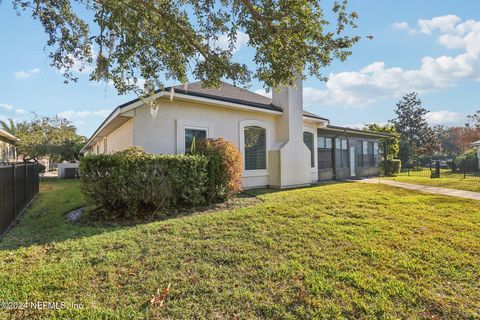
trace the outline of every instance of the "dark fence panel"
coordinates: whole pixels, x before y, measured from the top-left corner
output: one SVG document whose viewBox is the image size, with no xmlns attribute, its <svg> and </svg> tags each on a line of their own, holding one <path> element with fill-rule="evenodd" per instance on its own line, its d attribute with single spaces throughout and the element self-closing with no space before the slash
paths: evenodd
<svg viewBox="0 0 480 320">
<path fill-rule="evenodd" d="M 0 236 L 4 233 L 11 223 L 15 218 L 15 205 L 13 189 L 13 166 L 7 166 L 3 167 L 0 167 L 0 231 Z"/>
<path fill-rule="evenodd" d="M 14 165 L 15 177 L 15 211 L 17 216 L 24 209 L 27 204 L 27 200 L 26 193 L 27 195 L 26 180 L 26 168 L 25 170 L 26 165 L 22 164 L 22 165 Z"/>
<path fill-rule="evenodd" d="M 12 165 L 0 166 L 0 239 L 5 232 L 39 192 L 39 169 L 38 165 L 30 164 L 16 164 Z"/>
</svg>

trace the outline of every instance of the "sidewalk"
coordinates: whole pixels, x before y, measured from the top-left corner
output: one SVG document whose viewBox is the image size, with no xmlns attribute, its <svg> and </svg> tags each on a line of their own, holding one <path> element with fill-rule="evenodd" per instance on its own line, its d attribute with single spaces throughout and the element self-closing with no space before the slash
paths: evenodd
<svg viewBox="0 0 480 320">
<path fill-rule="evenodd" d="M 379 183 L 401 188 L 427 193 L 442 195 L 450 196 L 469 199 L 480 200 L 480 192 L 475 192 L 453 189 L 437 187 L 406 183 L 389 180 L 385 180 L 377 178 L 369 178 L 371 179 L 357 180 L 354 181 L 365 183 Z"/>
</svg>

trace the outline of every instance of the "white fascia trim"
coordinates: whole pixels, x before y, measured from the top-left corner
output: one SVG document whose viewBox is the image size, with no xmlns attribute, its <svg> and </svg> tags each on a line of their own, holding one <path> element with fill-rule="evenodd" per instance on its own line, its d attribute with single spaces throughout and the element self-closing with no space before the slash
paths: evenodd
<svg viewBox="0 0 480 320">
<path fill-rule="evenodd" d="M 15 136 L 4 130 L 0 129 L 0 136 L 2 136 L 6 138 L 12 140 L 10 141 L 17 142 L 21 140 Z"/>
<path fill-rule="evenodd" d="M 303 116 L 303 121 L 305 122 L 316 123 L 320 123 L 324 125 L 326 127 L 329 123 L 329 121 L 315 118 L 306 116 Z"/>
<path fill-rule="evenodd" d="M 105 121 L 95 132 L 90 138 L 85 145 L 80 151 L 80 153 L 84 153 L 86 150 L 87 149 L 91 147 L 91 145 L 90 145 L 93 140 L 109 123 L 116 117 L 120 114 L 120 109 L 117 107 L 108 117 Z"/>
</svg>

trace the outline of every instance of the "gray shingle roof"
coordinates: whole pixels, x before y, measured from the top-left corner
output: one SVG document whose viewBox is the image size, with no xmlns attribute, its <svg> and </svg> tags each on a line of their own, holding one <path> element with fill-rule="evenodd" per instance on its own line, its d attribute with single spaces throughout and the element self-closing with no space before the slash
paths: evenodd
<svg viewBox="0 0 480 320">
<path fill-rule="evenodd" d="M 196 82 L 186 85 L 188 86 L 178 85 L 173 87 L 175 92 L 190 95 L 214 99 L 223 101 L 232 102 L 274 111 L 283 111 L 280 107 L 273 105 L 272 99 L 239 87 L 221 81 L 219 88 L 209 88 L 203 87 L 201 82 Z M 304 116 L 324 120 L 329 120 L 325 118 L 306 111 L 304 111 Z M 169 87 L 164 89 L 169 92 L 172 88 Z"/>
</svg>

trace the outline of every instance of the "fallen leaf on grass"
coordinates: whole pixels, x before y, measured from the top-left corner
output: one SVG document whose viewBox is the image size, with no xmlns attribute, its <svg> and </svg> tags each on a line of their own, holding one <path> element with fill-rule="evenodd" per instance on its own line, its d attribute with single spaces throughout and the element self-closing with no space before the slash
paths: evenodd
<svg viewBox="0 0 480 320">
<path fill-rule="evenodd" d="M 159 288 L 158 287 L 156 295 L 153 295 L 150 301 L 150 303 L 154 306 L 162 307 L 166 299 L 170 289 L 171 284 L 169 282 L 168 286 L 163 289 L 161 293 Z"/>
</svg>

